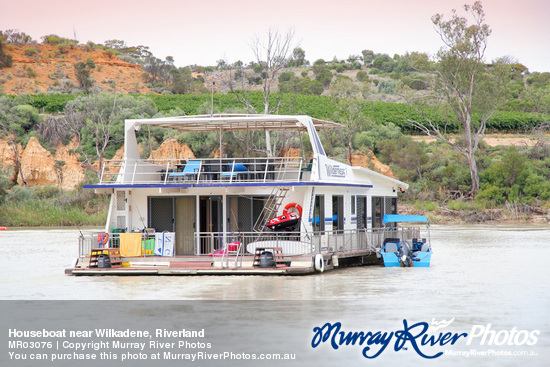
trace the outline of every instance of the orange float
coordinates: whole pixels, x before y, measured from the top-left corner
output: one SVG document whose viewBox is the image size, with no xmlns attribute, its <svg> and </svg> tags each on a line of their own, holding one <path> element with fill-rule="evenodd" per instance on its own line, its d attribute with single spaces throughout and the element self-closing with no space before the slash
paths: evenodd
<svg viewBox="0 0 550 367">
<path fill-rule="evenodd" d="M 286 205 L 283 211 L 283 215 L 284 215 L 288 214 L 289 210 L 293 209 L 295 209 L 298 213 L 299 216 L 302 217 L 302 208 L 299 204 L 295 203 L 290 203 Z M 295 210 L 291 210 L 293 211 Z"/>
</svg>

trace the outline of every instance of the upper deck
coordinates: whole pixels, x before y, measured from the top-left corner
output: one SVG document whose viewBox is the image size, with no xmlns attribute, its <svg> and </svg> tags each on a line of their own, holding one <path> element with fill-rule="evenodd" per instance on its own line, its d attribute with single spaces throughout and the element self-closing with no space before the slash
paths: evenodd
<svg viewBox="0 0 550 367">
<path fill-rule="evenodd" d="M 105 162 L 99 185 L 176 185 L 180 186 L 250 184 L 290 183 L 309 182 L 316 160 L 291 157 L 273 157 L 271 158 L 214 158 L 181 160 L 177 159 L 111 160 Z"/>
<path fill-rule="evenodd" d="M 262 115 L 202 115 L 144 119 L 125 120 L 125 135 L 124 160 L 105 160 L 99 185 L 85 185 L 92 188 L 110 187 L 169 186 L 189 187 L 214 186 L 256 186 L 311 184 L 323 184 L 372 187 L 372 180 L 381 175 L 366 169 L 350 166 L 327 157 L 317 130 L 344 128 L 341 124 L 312 118 L 308 116 Z M 219 140 L 219 150 L 216 158 L 170 159 L 144 159 L 140 156 L 136 133 L 144 126 L 156 126 L 175 130 L 185 133 L 217 133 Z M 245 132 L 258 132 L 268 138 L 267 131 L 286 131 L 287 135 L 307 134 L 311 150 L 300 157 L 227 157 L 223 141 L 224 133 L 238 133 Z M 392 180 L 397 186 L 406 188 L 406 184 L 384 176 L 385 180 Z M 231 146 L 234 153 L 236 147 Z"/>
</svg>

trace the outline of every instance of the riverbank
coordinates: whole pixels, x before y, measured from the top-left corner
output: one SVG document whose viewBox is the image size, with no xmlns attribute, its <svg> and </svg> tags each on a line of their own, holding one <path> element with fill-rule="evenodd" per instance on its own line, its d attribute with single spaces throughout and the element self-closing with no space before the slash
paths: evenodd
<svg viewBox="0 0 550 367">
<path fill-rule="evenodd" d="M 540 224 L 550 224 L 550 210 L 542 205 L 512 204 L 506 204 L 501 207 L 479 209 L 474 204 L 451 202 L 445 205 L 432 202 L 401 203 L 399 203 L 399 214 L 425 215 L 432 224 L 506 224 L 517 223 Z M 41 227 L 59 228 L 76 227 L 101 227 L 105 225 L 108 201 L 102 199 L 93 206 L 77 207 L 66 207 L 54 206 L 38 201 L 32 204 L 26 203 L 6 203 L 0 206 L 0 226 L 24 228 Z"/>
<path fill-rule="evenodd" d="M 507 203 L 501 207 L 493 208 L 480 209 L 466 203 L 462 205 L 451 202 L 451 205 L 440 205 L 436 203 L 415 203 L 417 204 L 403 203 L 399 203 L 399 214 L 425 215 L 432 224 L 508 224 L 517 223 L 540 224 L 550 224 L 550 210 L 540 205 L 514 204 Z"/>
</svg>

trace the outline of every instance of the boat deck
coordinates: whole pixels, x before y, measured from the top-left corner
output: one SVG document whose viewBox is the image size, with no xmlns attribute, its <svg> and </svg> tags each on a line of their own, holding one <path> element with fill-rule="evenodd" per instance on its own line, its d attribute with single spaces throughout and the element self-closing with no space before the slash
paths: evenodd
<svg viewBox="0 0 550 367">
<path fill-rule="evenodd" d="M 192 256 L 161 257 L 157 256 L 122 258 L 122 263 L 131 266 L 115 266 L 108 268 L 102 268 L 95 266 L 90 266 L 90 257 L 79 258 L 75 267 L 66 269 L 64 274 L 76 276 L 107 275 L 119 276 L 146 275 L 304 275 L 316 273 L 315 262 L 315 254 L 284 257 L 284 264 L 281 260 L 274 267 L 261 267 L 256 264 L 253 256 L 242 256 L 242 262 L 239 266 L 235 266 L 235 258 L 226 259 L 220 257 Z M 336 254 L 339 261 L 346 264 L 360 265 L 377 263 L 376 256 L 370 249 Z M 331 270 L 338 267 L 338 263 L 334 263 L 334 253 L 323 253 L 324 270 Z"/>
</svg>

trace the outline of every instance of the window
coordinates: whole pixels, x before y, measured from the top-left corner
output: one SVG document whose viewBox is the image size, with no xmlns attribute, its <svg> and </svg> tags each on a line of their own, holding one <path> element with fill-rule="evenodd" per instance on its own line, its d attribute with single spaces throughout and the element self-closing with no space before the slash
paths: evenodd
<svg viewBox="0 0 550 367">
<path fill-rule="evenodd" d="M 332 222 L 333 226 L 332 227 L 333 231 L 339 231 L 344 229 L 344 196 L 332 196 Z"/>
<path fill-rule="evenodd" d="M 371 206 L 372 214 L 372 222 L 373 228 L 378 228 L 382 227 L 382 218 L 384 213 L 384 209 L 383 206 L 384 202 L 383 197 L 372 197 L 372 208 Z"/>
<path fill-rule="evenodd" d="M 363 229 L 367 228 L 368 213 L 367 206 L 367 197 L 365 196 L 357 196 L 356 199 L 357 212 L 357 216 L 356 221 L 357 229 Z"/>
<path fill-rule="evenodd" d="M 324 195 L 316 195 L 315 198 L 314 210 L 313 223 L 313 228 L 314 232 L 324 232 L 325 228 L 325 218 L 324 209 L 325 211 L 324 202 Z"/>
</svg>

